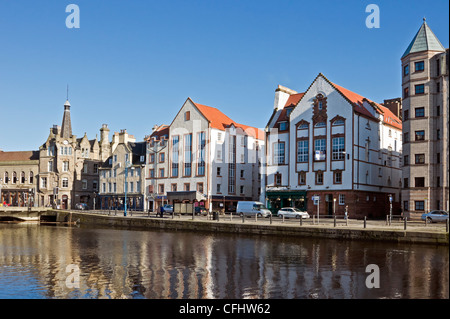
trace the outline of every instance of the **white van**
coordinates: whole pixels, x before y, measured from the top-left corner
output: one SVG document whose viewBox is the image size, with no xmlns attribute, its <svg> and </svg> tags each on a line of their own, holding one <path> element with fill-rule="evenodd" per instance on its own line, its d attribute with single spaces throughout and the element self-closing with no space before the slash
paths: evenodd
<svg viewBox="0 0 450 319">
<path fill-rule="evenodd" d="M 239 201 L 237 205 L 236 213 L 241 216 L 253 216 L 257 215 L 257 217 L 269 217 L 271 214 L 270 210 L 269 210 L 265 207 L 263 203 L 255 201 Z"/>
</svg>

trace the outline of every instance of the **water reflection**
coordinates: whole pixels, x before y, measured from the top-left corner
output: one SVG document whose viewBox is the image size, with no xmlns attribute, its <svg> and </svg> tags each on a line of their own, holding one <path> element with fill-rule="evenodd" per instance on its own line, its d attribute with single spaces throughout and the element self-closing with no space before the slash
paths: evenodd
<svg viewBox="0 0 450 319">
<path fill-rule="evenodd" d="M 137 231 L 94 228 L 78 228 L 14 224 L 0 224 L 0 298 L 134 298 L 171 299 L 206 298 L 210 299 L 245 298 L 419 298 L 448 298 L 449 260 L 448 247 L 442 247 L 295 238 L 279 238 L 218 234 L 203 234 L 183 232 Z M 365 283 L 368 275 L 365 271 L 368 264 L 377 264 L 380 270 L 380 289 L 368 289 Z M 67 287 L 66 280 L 70 274 L 66 272 L 66 267 L 71 264 L 78 265 L 80 272 L 80 289 Z"/>
</svg>

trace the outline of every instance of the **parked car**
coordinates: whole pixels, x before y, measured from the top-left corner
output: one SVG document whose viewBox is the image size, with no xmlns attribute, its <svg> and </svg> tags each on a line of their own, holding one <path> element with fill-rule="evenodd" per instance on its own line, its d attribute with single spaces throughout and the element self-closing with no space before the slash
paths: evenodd
<svg viewBox="0 0 450 319">
<path fill-rule="evenodd" d="M 443 222 L 447 221 L 449 217 L 448 212 L 441 210 L 434 210 L 427 213 L 422 214 L 421 218 L 424 222 L 425 220 L 428 222 Z"/>
<path fill-rule="evenodd" d="M 195 208 L 195 214 L 198 215 L 206 215 L 208 214 L 208 210 L 204 207 L 202 206 L 198 206 L 196 207 Z"/>
<path fill-rule="evenodd" d="M 172 213 L 173 211 L 173 205 L 172 205 L 167 204 L 163 205 L 163 213 Z"/>
<path fill-rule="evenodd" d="M 75 209 L 82 210 L 88 210 L 88 205 L 85 203 L 78 203 L 75 205 Z"/>
<path fill-rule="evenodd" d="M 278 211 L 277 216 L 281 218 L 284 216 L 286 218 L 298 218 L 296 219 L 305 218 L 310 218 L 310 215 L 306 212 L 300 210 L 300 209 L 292 207 L 284 207 L 286 208 L 282 208 Z"/>
<path fill-rule="evenodd" d="M 241 216 L 252 216 L 263 217 L 267 217 L 271 216 L 271 212 L 260 202 L 252 201 L 239 201 L 237 205 L 237 207 L 236 212 Z"/>
</svg>

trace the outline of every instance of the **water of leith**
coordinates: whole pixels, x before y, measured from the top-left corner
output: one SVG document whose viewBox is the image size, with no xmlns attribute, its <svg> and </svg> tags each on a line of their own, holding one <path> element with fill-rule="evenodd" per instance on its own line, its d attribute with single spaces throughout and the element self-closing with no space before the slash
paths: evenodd
<svg viewBox="0 0 450 319">
<path fill-rule="evenodd" d="M 263 299 L 324 298 L 346 299 L 411 298 L 432 299 L 449 298 L 449 252 L 446 246 L 394 244 L 390 243 L 347 241 L 301 238 L 290 238 L 183 232 L 171 232 L 79 227 L 48 226 L 28 224 L 0 224 L 0 299 L 54 299 L 120 298 L 173 299 L 228 299 L 259 298 Z M 367 265 L 376 265 L 379 270 L 379 288 L 368 288 L 366 282 L 376 283 L 375 272 L 367 269 Z"/>
</svg>

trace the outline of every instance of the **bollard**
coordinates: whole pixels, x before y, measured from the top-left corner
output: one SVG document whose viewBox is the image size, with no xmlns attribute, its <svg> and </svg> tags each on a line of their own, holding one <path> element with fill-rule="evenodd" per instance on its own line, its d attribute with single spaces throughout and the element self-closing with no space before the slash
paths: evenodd
<svg viewBox="0 0 450 319">
<path fill-rule="evenodd" d="M 300 226 L 302 226 L 303 221 L 302 223 L 303 219 L 303 218 L 301 215 L 300 220 Z"/>
<path fill-rule="evenodd" d="M 348 217 L 346 217 L 346 226 L 348 226 Z"/>
<path fill-rule="evenodd" d="M 220 215 L 219 212 L 216 213 L 217 215 L 216 214 L 217 218 L 218 223 L 219 221 L 220 216 L 219 218 Z"/>
<path fill-rule="evenodd" d="M 449 230 L 449 219 L 447 219 L 446 222 L 446 231 L 448 234 Z"/>
<path fill-rule="evenodd" d="M 336 216 L 334 216 L 334 227 L 336 227 Z"/>
<path fill-rule="evenodd" d="M 232 212 L 230 212 L 230 221 L 232 221 Z"/>
<path fill-rule="evenodd" d="M 245 218 L 243 214 L 242 215 L 242 223 L 246 222 L 245 221 Z"/>
<path fill-rule="evenodd" d="M 315 223 L 315 215 L 313 215 L 313 226 Z"/>
<path fill-rule="evenodd" d="M 364 216 L 364 228 L 366 228 L 366 216 Z"/>
<path fill-rule="evenodd" d="M 284 223 L 285 217 L 286 216 L 282 215 L 282 223 Z"/>
<path fill-rule="evenodd" d="M 255 214 L 255 222 L 257 222 L 257 214 Z"/>
<path fill-rule="evenodd" d="M 272 223 L 272 214 L 269 215 L 270 223 L 271 225 Z"/>
<path fill-rule="evenodd" d="M 386 215 L 386 225 L 388 225 L 388 215 Z"/>
<path fill-rule="evenodd" d="M 404 223 L 404 230 L 408 229 L 407 228 L 407 219 L 405 216 Z"/>
</svg>

